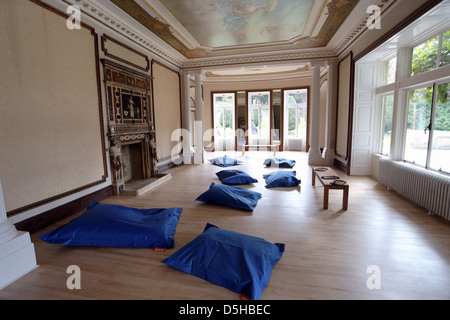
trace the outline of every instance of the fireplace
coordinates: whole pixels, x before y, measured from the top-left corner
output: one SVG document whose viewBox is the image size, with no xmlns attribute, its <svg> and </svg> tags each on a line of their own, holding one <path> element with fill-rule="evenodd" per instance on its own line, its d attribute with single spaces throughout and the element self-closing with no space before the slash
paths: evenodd
<svg viewBox="0 0 450 320">
<path fill-rule="evenodd" d="M 113 188 L 116 195 L 130 192 L 134 193 L 139 192 L 148 183 L 152 183 L 161 176 L 155 173 L 156 150 L 152 96 L 152 77 L 144 73 L 140 73 L 111 61 L 104 59 L 103 63 L 106 92 L 108 127 L 109 131 L 110 155 Z"/>
<path fill-rule="evenodd" d="M 144 179 L 144 173 L 142 147 L 143 143 L 141 142 L 136 143 L 126 144 L 122 146 L 122 153 L 123 171 L 124 179 L 125 183 L 129 183 L 130 181 Z"/>
</svg>

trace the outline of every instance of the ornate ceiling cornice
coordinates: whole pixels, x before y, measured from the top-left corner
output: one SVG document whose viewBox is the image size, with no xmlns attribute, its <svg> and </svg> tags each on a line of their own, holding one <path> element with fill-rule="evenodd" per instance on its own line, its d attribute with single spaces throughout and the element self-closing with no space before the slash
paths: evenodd
<svg viewBox="0 0 450 320">
<path fill-rule="evenodd" d="M 355 25 L 351 28 L 338 44 L 332 49 L 334 54 L 338 56 L 344 51 L 352 44 L 364 33 L 368 31 L 367 23 L 369 18 L 369 14 L 365 13 L 359 21 L 356 21 Z M 377 6 L 381 9 L 381 14 L 380 18 L 382 19 L 398 0 L 379 0 L 373 4 Z"/>
<path fill-rule="evenodd" d="M 205 82 L 210 83 L 243 82 L 248 82 L 266 80 L 285 80 L 292 79 L 308 78 L 312 76 L 312 72 L 308 70 L 308 71 L 291 72 L 287 73 L 273 74 L 246 75 L 225 77 L 225 76 L 214 77 L 206 75 L 203 79 Z"/>
<path fill-rule="evenodd" d="M 314 60 L 325 61 L 336 57 L 356 41 L 362 34 L 368 30 L 367 25 L 368 14 L 363 15 L 361 19 L 354 24 L 353 28 L 343 36 L 339 34 L 334 35 L 341 38 L 334 48 L 326 47 L 310 49 L 302 49 L 281 51 L 277 52 L 245 54 L 199 58 L 187 58 L 177 51 L 170 45 L 161 40 L 154 34 L 149 31 L 130 23 L 130 17 L 122 12 L 120 13 L 109 11 L 107 6 L 114 6 L 108 1 L 78 0 L 60 0 L 69 5 L 75 4 L 80 6 L 82 12 L 111 30 L 116 33 L 126 38 L 165 61 L 178 68 L 183 69 L 188 69 L 209 68 L 219 66 L 234 66 L 243 64 L 262 63 L 297 62 Z M 375 4 L 381 8 L 382 16 L 399 0 L 378 0 Z"/>
<path fill-rule="evenodd" d="M 325 60 L 335 57 L 335 55 L 332 51 L 326 50 L 321 51 L 317 50 L 315 51 L 285 53 L 283 53 L 268 55 L 261 55 L 257 56 L 253 55 L 245 55 L 234 57 L 207 59 L 193 59 L 188 61 L 183 64 L 183 68 L 199 68 L 203 67 L 226 66 L 232 66 L 253 63 L 264 63 L 287 62 L 291 61 L 296 63 L 304 61 L 309 61 L 318 59 Z"/>
<path fill-rule="evenodd" d="M 179 54 L 168 45 L 163 43 L 156 43 L 163 40 L 155 41 L 155 37 L 149 36 L 147 31 L 146 33 L 138 31 L 123 19 L 117 15 L 114 15 L 108 12 L 102 7 L 89 0 L 61 0 L 70 5 L 78 5 L 83 13 L 105 26 L 116 33 L 127 38 L 155 55 L 172 64 L 180 68 L 186 59 Z"/>
</svg>

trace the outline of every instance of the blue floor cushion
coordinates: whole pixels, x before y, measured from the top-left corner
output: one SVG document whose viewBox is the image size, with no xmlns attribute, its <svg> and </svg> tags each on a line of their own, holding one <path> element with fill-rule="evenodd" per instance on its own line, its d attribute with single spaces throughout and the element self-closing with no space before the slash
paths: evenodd
<svg viewBox="0 0 450 320">
<path fill-rule="evenodd" d="M 80 246 L 134 247 L 149 248 L 173 248 L 174 244 L 174 235 L 182 208 L 168 208 L 140 209 L 117 205 L 107 204 L 101 204 L 92 200 L 87 210 L 83 214 L 64 225 L 39 237 L 42 240 L 54 244 L 60 244 Z"/>
<path fill-rule="evenodd" d="M 265 158 L 263 165 L 265 165 L 267 167 L 274 167 L 287 168 L 291 168 L 295 165 L 296 161 L 282 158 L 278 158 L 273 157 L 266 159 Z"/>
<path fill-rule="evenodd" d="M 271 172 L 273 173 L 263 175 L 264 180 L 265 178 L 267 188 L 284 187 L 294 187 L 299 185 L 301 181 L 300 180 L 296 178 L 296 172 L 294 171 L 277 171 L 275 172 Z"/>
<path fill-rule="evenodd" d="M 209 189 L 200 195 L 195 201 L 200 201 L 205 202 L 210 204 L 214 204 L 233 207 L 239 209 L 249 210 L 253 210 L 261 196 L 261 193 L 256 192 L 249 190 L 233 186 L 228 185 L 211 183 Z"/>
<path fill-rule="evenodd" d="M 259 300 L 262 292 L 269 282 L 273 268 L 282 256 L 285 248 L 285 244 L 277 243 L 271 243 L 261 238 L 219 228 L 213 225 L 207 224 L 202 234 L 181 248 L 162 262 L 172 267 L 238 293 L 243 294 L 254 300 Z"/>
<path fill-rule="evenodd" d="M 250 184 L 259 182 L 248 174 L 240 170 L 235 170 L 230 169 L 226 170 L 223 170 L 219 172 L 216 173 L 216 174 L 223 184 L 235 185 Z"/>
<path fill-rule="evenodd" d="M 217 157 L 209 160 L 212 164 L 222 167 L 226 167 L 231 166 L 242 164 L 243 162 L 239 160 L 232 158 L 229 157 L 225 155 L 226 156 L 221 157 Z"/>
</svg>

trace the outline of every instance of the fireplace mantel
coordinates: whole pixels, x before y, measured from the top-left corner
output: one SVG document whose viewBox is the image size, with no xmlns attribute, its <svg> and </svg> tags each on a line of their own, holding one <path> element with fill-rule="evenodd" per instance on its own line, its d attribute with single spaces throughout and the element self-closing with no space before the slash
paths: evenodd
<svg viewBox="0 0 450 320">
<path fill-rule="evenodd" d="M 142 152 L 134 152 L 134 156 L 142 157 L 137 162 L 142 165 L 143 179 L 148 179 L 155 176 L 156 152 L 156 143 L 154 127 L 154 115 L 152 99 L 152 77 L 147 74 L 135 71 L 111 61 L 104 59 L 103 63 L 107 105 L 108 131 L 108 135 L 110 146 L 110 156 L 114 194 L 119 194 L 126 189 L 127 182 L 126 179 L 129 175 L 125 173 L 129 166 L 124 164 L 123 151 L 122 149 L 131 144 L 139 144 Z"/>
</svg>

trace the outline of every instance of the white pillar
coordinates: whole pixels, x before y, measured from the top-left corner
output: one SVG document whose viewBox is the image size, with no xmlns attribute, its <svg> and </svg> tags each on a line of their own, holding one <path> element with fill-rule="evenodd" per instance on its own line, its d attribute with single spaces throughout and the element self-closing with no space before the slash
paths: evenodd
<svg viewBox="0 0 450 320">
<path fill-rule="evenodd" d="M 320 70 L 323 63 L 312 63 L 311 66 L 313 70 L 312 82 L 311 91 L 311 112 L 310 143 L 309 158 L 308 163 L 311 165 L 321 165 L 324 161 L 321 154 L 319 145 L 320 123 Z"/>
<path fill-rule="evenodd" d="M 338 81 L 337 74 L 338 76 L 337 67 L 337 61 L 333 59 L 327 62 L 328 69 L 327 82 L 328 83 L 327 90 L 327 106 L 326 123 L 325 148 L 322 155 L 325 160 L 327 165 L 331 165 L 334 163 L 336 139 L 335 135 L 336 127 L 337 96 L 337 85 Z"/>
<path fill-rule="evenodd" d="M 194 141 L 194 146 L 195 150 L 194 157 L 194 164 L 199 164 L 204 162 L 203 151 L 203 103 L 202 80 L 202 72 L 198 70 L 195 74 L 195 118 Z"/>
<path fill-rule="evenodd" d="M 0 183 L 0 290 L 32 270 L 37 267 L 35 254 L 34 250 L 34 246 L 31 242 L 29 232 L 17 231 L 14 225 L 7 218 L 4 200 L 2 191 L 1 182 Z"/>
<path fill-rule="evenodd" d="M 191 164 L 191 157 L 192 135 L 193 129 L 191 123 L 190 96 L 190 73 L 187 71 L 181 71 L 181 84 L 182 106 L 182 113 L 183 145 L 183 162 L 186 164 Z"/>
<path fill-rule="evenodd" d="M 0 183 L 0 245 L 12 239 L 17 235 L 17 231 L 14 225 L 8 220 L 3 196 L 1 182 Z"/>
</svg>

